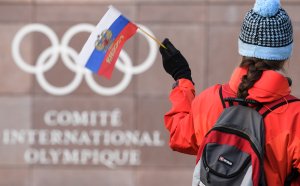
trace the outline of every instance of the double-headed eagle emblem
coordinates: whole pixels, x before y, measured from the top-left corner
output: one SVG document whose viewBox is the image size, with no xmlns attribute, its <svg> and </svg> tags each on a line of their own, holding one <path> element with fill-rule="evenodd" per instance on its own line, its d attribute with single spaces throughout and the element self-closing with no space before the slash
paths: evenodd
<svg viewBox="0 0 300 186">
<path fill-rule="evenodd" d="M 109 30 L 104 30 L 100 35 L 99 34 L 95 43 L 95 48 L 100 51 L 104 50 L 105 51 L 109 48 L 112 43 L 112 32 Z"/>
</svg>

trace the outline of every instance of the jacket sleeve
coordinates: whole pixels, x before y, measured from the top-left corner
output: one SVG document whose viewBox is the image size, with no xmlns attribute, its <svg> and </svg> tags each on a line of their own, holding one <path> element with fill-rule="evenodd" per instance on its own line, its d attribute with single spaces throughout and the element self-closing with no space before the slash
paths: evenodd
<svg viewBox="0 0 300 186">
<path fill-rule="evenodd" d="M 300 127 L 299 129 L 300 121 L 299 102 L 296 102 L 293 108 L 293 104 L 289 106 L 292 107 L 292 115 L 294 115 L 293 122 L 292 122 L 293 124 L 290 130 L 294 132 L 291 134 L 291 138 L 289 141 L 288 150 L 292 159 L 292 168 L 296 170 L 298 170 L 298 175 L 291 185 L 294 186 L 300 186 Z"/>
<path fill-rule="evenodd" d="M 296 142 L 295 147 L 293 153 L 293 164 L 294 168 L 298 169 L 299 174 L 300 172 L 300 138 L 296 138 L 298 139 L 294 141 L 296 141 L 295 144 Z"/>
<path fill-rule="evenodd" d="M 195 92 L 194 85 L 189 80 L 185 79 L 180 79 L 178 82 L 178 86 L 173 89 L 170 95 L 170 100 L 172 104 L 171 110 L 165 114 L 164 119 L 166 128 L 170 131 L 170 136 L 169 145 L 173 150 L 188 154 L 196 155 L 198 150 L 194 129 L 193 120 L 193 113 L 191 112 L 192 108 L 192 103 L 195 97 Z"/>
<path fill-rule="evenodd" d="M 297 138 L 293 141 L 295 141 L 293 145 L 294 147 L 292 152 L 292 156 L 293 160 L 292 159 L 293 164 L 293 168 L 297 170 L 298 170 L 298 175 L 296 179 L 292 184 L 292 186 L 300 186 L 300 138 Z"/>
<path fill-rule="evenodd" d="M 299 174 L 300 172 L 300 113 L 299 108 L 300 110 L 300 103 L 299 101 L 289 105 L 289 112 L 291 121 L 288 122 L 291 123 L 292 123 L 289 129 L 289 131 L 293 131 L 289 134 L 290 137 L 288 143 L 288 152 L 290 153 L 289 155 L 292 159 L 292 165 L 294 169 L 298 169 Z M 295 116 L 293 117 L 290 116 Z"/>
</svg>

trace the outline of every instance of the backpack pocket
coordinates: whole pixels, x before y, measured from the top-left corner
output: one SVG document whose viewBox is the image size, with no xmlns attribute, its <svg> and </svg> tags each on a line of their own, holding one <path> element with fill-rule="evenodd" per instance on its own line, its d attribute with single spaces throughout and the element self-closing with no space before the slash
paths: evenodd
<svg viewBox="0 0 300 186">
<path fill-rule="evenodd" d="M 252 185 L 252 175 L 251 156 L 248 154 L 233 146 L 225 145 L 224 144 L 208 143 L 204 148 L 202 156 L 199 161 L 201 161 L 200 174 L 200 179 L 203 185 L 214 185 L 218 184 L 218 186 L 225 185 Z"/>
</svg>

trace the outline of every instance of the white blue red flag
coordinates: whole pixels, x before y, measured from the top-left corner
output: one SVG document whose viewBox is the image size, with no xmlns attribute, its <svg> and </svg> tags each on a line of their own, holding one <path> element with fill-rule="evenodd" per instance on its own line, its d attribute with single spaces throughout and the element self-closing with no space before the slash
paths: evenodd
<svg viewBox="0 0 300 186">
<path fill-rule="evenodd" d="M 79 55 L 78 62 L 93 72 L 104 76 L 109 79 L 110 79 L 116 62 L 119 56 L 121 50 L 126 41 L 136 33 L 138 27 L 131 22 L 116 9 L 110 5 L 109 9 L 97 25 L 95 31 L 91 33 L 91 34 L 81 51 Z"/>
</svg>

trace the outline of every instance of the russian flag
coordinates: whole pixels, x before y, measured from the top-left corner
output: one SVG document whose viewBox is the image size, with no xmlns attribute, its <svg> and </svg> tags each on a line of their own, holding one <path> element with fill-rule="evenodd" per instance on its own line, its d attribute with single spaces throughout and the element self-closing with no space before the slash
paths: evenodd
<svg viewBox="0 0 300 186">
<path fill-rule="evenodd" d="M 83 47 L 79 55 L 77 62 L 89 69 L 94 73 L 104 76 L 109 79 L 110 79 L 116 62 L 118 58 L 120 52 L 122 48 L 126 41 L 136 33 L 138 27 L 121 14 L 119 11 L 112 6 L 110 6 L 109 9 L 97 25 L 95 29 L 91 34 L 87 41 Z"/>
</svg>

